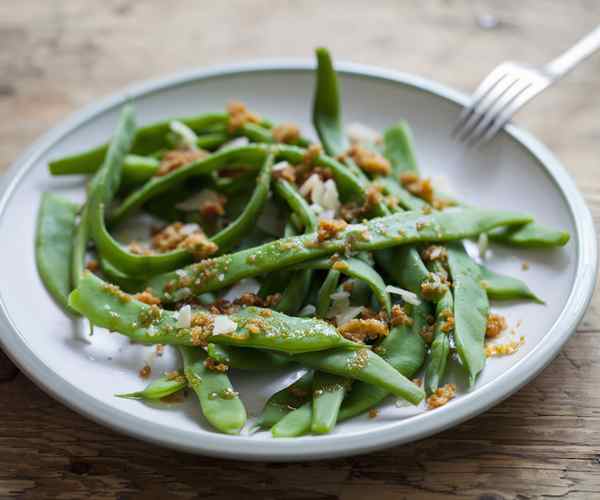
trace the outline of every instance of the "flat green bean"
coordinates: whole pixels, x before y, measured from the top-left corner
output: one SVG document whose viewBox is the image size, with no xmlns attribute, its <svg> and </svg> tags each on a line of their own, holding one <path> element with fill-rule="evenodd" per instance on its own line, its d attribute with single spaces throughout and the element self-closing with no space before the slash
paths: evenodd
<svg viewBox="0 0 600 500">
<path fill-rule="evenodd" d="M 325 434 L 331 432 L 335 425 L 337 420 L 340 407 L 349 384 L 347 379 L 338 376 L 316 371 L 314 379 L 313 388 L 311 432 L 319 434 Z"/>
<path fill-rule="evenodd" d="M 300 378 L 292 384 L 276 393 L 270 397 L 257 421 L 257 426 L 262 429 L 269 429 L 292 411 L 299 408 L 311 398 L 314 374 L 313 370 L 309 370 Z"/>
<path fill-rule="evenodd" d="M 557 230 L 535 223 L 529 223 L 523 225 L 490 232 L 489 236 L 492 241 L 512 246 L 531 248 L 549 248 L 566 245 L 570 238 L 569 232 Z"/>
<path fill-rule="evenodd" d="M 312 416 L 312 408 L 310 402 L 306 402 L 299 408 L 287 414 L 271 428 L 271 435 L 276 438 L 291 437 L 297 437 L 305 434 L 309 432 L 311 428 Z"/>
<path fill-rule="evenodd" d="M 186 377 L 178 373 L 174 374 L 164 375 L 153 381 L 144 388 L 143 390 L 130 393 L 120 394 L 116 394 L 115 396 L 122 398 L 141 400 L 156 401 L 176 393 L 187 387 L 187 382 Z"/>
<path fill-rule="evenodd" d="M 517 300 L 522 299 L 544 304 L 544 302 L 536 296 L 522 280 L 494 272 L 485 266 L 480 265 L 481 276 L 482 280 L 482 285 L 485 289 L 489 298 L 493 300 Z"/>
<path fill-rule="evenodd" d="M 263 371 L 278 370 L 288 365 L 293 361 L 290 356 L 271 351 L 256 349 L 247 349 L 238 347 L 209 343 L 207 349 L 209 357 L 221 363 L 226 364 L 232 368 L 253 371 Z"/>
</svg>

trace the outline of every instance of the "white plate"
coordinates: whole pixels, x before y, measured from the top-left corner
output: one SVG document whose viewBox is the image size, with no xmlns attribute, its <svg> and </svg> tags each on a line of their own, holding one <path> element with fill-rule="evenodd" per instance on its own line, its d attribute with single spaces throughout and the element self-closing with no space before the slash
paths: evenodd
<svg viewBox="0 0 600 500">
<path fill-rule="evenodd" d="M 415 133 L 419 163 L 426 174 L 446 176 L 459 196 L 481 206 L 520 210 L 534 214 L 537 221 L 570 231 L 572 238 L 566 248 L 550 251 L 532 251 L 495 248 L 489 265 L 497 270 L 524 278 L 547 302 L 546 306 L 518 303 L 497 306 L 512 325 L 522 322 L 517 334 L 526 336 L 526 343 L 516 355 L 490 360 L 474 388 L 436 411 L 396 407 L 391 400 L 375 419 L 357 418 L 338 426 L 331 435 L 274 440 L 266 433 L 228 437 L 208 430 L 192 397 L 186 404 L 163 408 L 113 397 L 113 393 L 137 390 L 144 385 L 137 373 L 152 353 L 152 348 L 130 345 L 125 338 L 98 329 L 93 337 L 87 337 L 83 322 L 69 319 L 50 298 L 38 277 L 34 262 L 35 217 L 42 191 L 50 190 L 82 200 L 82 178 L 51 178 L 46 169 L 47 160 L 86 149 L 106 140 L 113 131 L 121 104 L 126 100 L 134 101 L 139 123 L 223 109 L 228 99 L 240 99 L 272 120 L 298 122 L 311 135 L 310 114 L 314 75 L 313 64 L 281 61 L 199 71 L 137 86 L 82 111 L 44 136 L 13 166 L 6 178 L 0 200 L 0 259 L 1 338 L 4 349 L 32 380 L 63 403 L 88 417 L 130 435 L 183 450 L 209 455 L 254 460 L 301 460 L 354 454 L 418 439 L 447 428 L 488 409 L 524 385 L 555 357 L 582 317 L 591 296 L 596 275 L 597 247 L 591 216 L 572 180 L 548 150 L 526 133 L 511 127 L 484 150 L 467 152 L 451 140 L 449 133 L 464 97 L 439 85 L 407 75 L 347 64 L 340 66 L 345 123 L 359 121 L 380 130 L 401 118 L 408 119 Z M 251 414 L 257 413 L 268 395 L 294 374 L 234 376 L 234 382 Z M 154 373 L 175 367 L 176 359 L 171 351 L 153 362 Z M 522 261 L 530 262 L 530 271 L 521 270 Z"/>
</svg>

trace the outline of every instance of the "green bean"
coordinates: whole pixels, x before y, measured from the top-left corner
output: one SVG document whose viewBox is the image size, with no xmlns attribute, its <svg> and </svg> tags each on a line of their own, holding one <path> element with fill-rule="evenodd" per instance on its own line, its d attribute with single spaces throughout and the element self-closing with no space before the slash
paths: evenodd
<svg viewBox="0 0 600 500">
<path fill-rule="evenodd" d="M 413 146 L 413 142 L 412 132 L 409 125 L 406 121 L 400 121 L 386 130 L 384 134 L 384 155 L 391 163 L 393 175 L 397 177 L 400 174 L 406 172 L 413 172 L 418 173 L 418 169 Z"/>
<path fill-rule="evenodd" d="M 271 351 L 256 349 L 247 349 L 238 347 L 209 343 L 207 350 L 209 357 L 221 363 L 226 364 L 232 368 L 244 370 L 259 371 L 267 371 L 280 369 L 290 364 L 293 360 L 290 356 Z"/>
<path fill-rule="evenodd" d="M 80 281 L 78 288 L 71 293 L 69 300 L 70 307 L 83 314 L 94 324 L 125 335 L 137 342 L 148 344 L 169 344 L 193 346 L 207 342 L 245 347 L 260 348 L 293 353 L 299 353 L 344 346 L 353 347 L 357 345 L 343 338 L 333 326 L 326 322 L 314 319 L 291 317 L 281 313 L 255 307 L 247 307 L 227 317 L 234 323 L 235 330 L 230 332 L 214 334 L 211 327 L 205 327 L 200 331 L 187 327 L 177 327 L 178 313 L 142 303 L 90 273 L 86 271 Z M 215 320 L 215 316 L 203 311 L 194 311 L 193 315 L 203 324 L 210 324 Z"/>
<path fill-rule="evenodd" d="M 116 268 L 108 261 L 102 258 L 100 260 L 100 268 L 104 276 L 109 279 L 110 282 L 115 284 L 123 290 L 129 293 L 139 292 L 145 288 L 145 280 L 127 275 Z"/>
<path fill-rule="evenodd" d="M 195 392 L 199 400 L 204 418 L 216 429 L 227 434 L 238 434 L 245 424 L 247 416 L 245 408 L 238 395 L 234 390 L 226 374 L 208 369 L 204 363 L 206 355 L 202 349 L 179 346 L 179 350 L 183 360 L 185 376 L 189 385 Z"/>
<path fill-rule="evenodd" d="M 481 273 L 477 264 L 470 259 L 461 244 L 448 245 L 448 264 L 453 284 L 454 298 L 454 313 L 455 323 L 454 336 L 456 344 L 456 348 L 462 364 L 469 374 L 469 380 L 472 385 L 485 364 L 484 342 L 489 310 L 489 303 L 487 295 L 481 284 Z"/>
<path fill-rule="evenodd" d="M 437 212 L 426 215 L 419 212 L 404 212 L 370 220 L 363 224 L 350 225 L 334 238 L 318 243 L 315 234 L 309 234 L 285 238 L 250 249 L 206 260 L 180 270 L 176 273 L 168 273 L 156 276 L 149 280 L 149 285 L 155 293 L 167 302 L 173 299 L 175 290 L 188 287 L 193 294 L 216 290 L 232 284 L 243 278 L 251 277 L 292 266 L 305 261 L 344 251 L 350 245 L 354 251 L 372 251 L 410 243 L 425 241 L 450 241 L 474 236 L 499 226 L 508 225 L 530 220 L 529 216 L 510 212 L 469 209 L 458 209 L 453 211 Z"/>
<path fill-rule="evenodd" d="M 376 348 L 381 357 L 400 373 L 408 378 L 413 377 L 420 369 L 425 359 L 426 351 L 426 346 L 421 335 L 422 329 L 428 324 L 427 319 L 431 312 L 430 305 L 421 301 L 421 305 L 410 307 L 410 316 L 413 321 L 412 325 L 403 325 L 394 327 L 390 332 Z M 338 421 L 343 421 L 365 412 L 381 403 L 390 394 L 388 390 L 365 383 L 359 382 L 353 384 L 351 391 L 346 395 L 338 417 Z"/>
<path fill-rule="evenodd" d="M 292 411 L 300 407 L 308 401 L 312 395 L 312 391 L 314 372 L 311 369 L 294 383 L 271 396 L 267 402 L 257 422 L 258 427 L 264 429 L 269 429 Z"/>
<path fill-rule="evenodd" d="M 251 231 L 257 217 L 267 201 L 269 194 L 271 178 L 271 172 L 273 164 L 273 155 L 270 154 L 265 157 L 264 163 L 259 174 L 255 190 L 242 213 L 230 224 L 211 238 L 211 241 L 218 245 L 220 253 L 232 248 L 240 239 Z"/>
<path fill-rule="evenodd" d="M 499 230 L 490 232 L 489 236 L 492 241 L 512 246 L 531 248 L 548 248 L 566 245 L 570 238 L 569 233 L 565 231 L 556 230 L 536 223 L 529 223 L 523 225 L 508 229 Z"/>
<path fill-rule="evenodd" d="M 129 154 L 125 156 L 122 168 L 123 184 L 127 186 L 141 184 L 154 176 L 158 170 L 160 165 L 160 161 L 154 157 Z"/>
<path fill-rule="evenodd" d="M 384 194 L 391 196 L 398 202 L 401 207 L 407 210 L 421 210 L 429 205 L 423 200 L 413 195 L 405 189 L 395 180 L 390 178 L 380 177 L 374 181 L 374 185 L 380 188 Z"/>
<path fill-rule="evenodd" d="M 164 375 L 153 381 L 145 388 L 141 391 L 123 394 L 116 394 L 115 396 L 122 398 L 153 401 L 156 401 L 176 393 L 187 387 L 187 379 L 182 375 L 178 373 L 174 374 Z"/>
<path fill-rule="evenodd" d="M 153 198 L 179 185 L 185 180 L 191 177 L 210 174 L 238 158 L 243 157 L 251 164 L 263 159 L 267 151 L 263 145 L 254 144 L 254 145 L 243 146 L 220 151 L 205 158 L 194 161 L 163 176 L 153 177 L 140 188 L 129 195 L 111 214 L 111 224 L 118 224 L 134 211 Z"/>
<path fill-rule="evenodd" d="M 272 436 L 275 438 L 290 437 L 297 437 L 305 434 L 309 432 L 311 428 L 312 416 L 312 408 L 310 402 L 306 402 L 299 408 L 289 413 L 276 423 L 271 429 Z"/>
<path fill-rule="evenodd" d="M 453 307 L 453 301 L 452 294 L 448 289 L 440 301 L 436 304 L 436 320 L 433 340 L 425 372 L 424 383 L 425 389 L 427 394 L 433 394 L 439 386 L 445 372 L 449 353 L 450 345 L 449 337 L 451 333 L 448 322 L 449 316 L 452 315 Z"/>
<path fill-rule="evenodd" d="M 336 423 L 338 417 L 339 409 L 349 384 L 347 379 L 338 376 L 316 371 L 313 384 L 312 417 L 310 429 L 313 433 L 324 434 L 331 432 Z"/>
<path fill-rule="evenodd" d="M 391 311 L 391 300 L 383 280 L 377 271 L 368 264 L 357 258 L 338 259 L 333 265 L 334 269 L 357 280 L 365 282 L 369 287 L 373 293 L 382 309 L 389 315 Z M 332 264 L 328 259 L 319 259 L 314 261 L 310 261 L 299 265 L 310 269 L 327 269 L 331 268 Z"/>
<path fill-rule="evenodd" d="M 331 294 L 333 294 L 337 288 L 340 276 L 340 272 L 333 269 L 330 269 L 318 292 L 318 295 L 316 311 L 316 316 L 322 318 L 326 317 L 331 301 Z"/>
<path fill-rule="evenodd" d="M 290 278 L 290 282 L 284 291 L 281 298 L 276 307 L 278 311 L 288 314 L 292 314 L 296 313 L 301 309 L 310 288 L 312 277 L 312 271 L 308 270 L 302 270 L 294 273 Z M 313 232 L 316 228 L 316 217 L 313 212 L 304 199 L 290 183 L 284 180 L 278 180 L 275 184 L 275 189 L 285 200 L 290 208 L 302 221 L 305 232 Z"/>
<path fill-rule="evenodd" d="M 70 272 L 72 287 L 77 287 L 85 270 L 85 265 L 86 251 L 89 238 L 89 234 L 87 222 L 87 208 L 85 204 L 81 210 L 79 221 L 75 229 L 72 241 L 72 253 L 70 267 Z"/>
<path fill-rule="evenodd" d="M 379 356 L 367 348 L 356 350 L 350 350 L 343 348 L 339 348 L 320 352 L 298 354 L 294 356 L 295 360 L 308 367 L 328 373 L 364 382 L 384 389 L 414 404 L 418 404 L 424 397 L 423 391 L 404 376 Z"/>
<path fill-rule="evenodd" d="M 59 304 L 69 312 L 68 297 L 71 290 L 70 264 L 72 257 L 73 249 L 72 242 L 75 229 L 78 206 L 70 201 L 51 193 L 43 193 L 38 213 L 35 246 L 36 265 L 41 278 L 48 291 Z"/>
<path fill-rule="evenodd" d="M 341 109 L 337 77 L 328 51 L 324 48 L 317 48 L 316 53 L 317 61 L 316 84 L 313 105 L 313 124 L 327 154 L 334 156 L 340 155 L 348 149 L 349 145 L 341 124 Z"/>
<path fill-rule="evenodd" d="M 480 269 L 482 281 L 482 285 L 485 289 L 489 298 L 495 300 L 516 300 L 520 299 L 531 300 L 540 304 L 544 304 L 544 302 L 536 296 L 522 280 L 497 273 L 484 266 L 480 265 Z"/>
<path fill-rule="evenodd" d="M 93 173 L 98 170 L 104 161 L 110 146 L 105 144 L 84 152 L 49 162 L 50 172 L 54 175 L 63 175 Z M 141 128 L 136 132 L 131 150 L 133 154 L 146 155 L 170 145 L 165 141 L 170 128 L 171 119 Z M 182 118 L 178 120 L 185 124 L 198 133 L 215 124 L 225 124 L 228 119 L 228 114 L 209 114 L 186 118 Z"/>
</svg>

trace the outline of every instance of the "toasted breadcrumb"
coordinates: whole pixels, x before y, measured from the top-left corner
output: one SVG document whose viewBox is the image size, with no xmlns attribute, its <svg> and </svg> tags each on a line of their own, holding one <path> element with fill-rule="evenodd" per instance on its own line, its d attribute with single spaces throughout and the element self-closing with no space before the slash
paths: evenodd
<svg viewBox="0 0 600 500">
<path fill-rule="evenodd" d="M 158 169 L 155 174 L 157 176 L 164 176 L 178 169 L 195 161 L 203 159 L 209 156 L 209 152 L 200 149 L 196 150 L 176 149 L 177 150 L 168 151 L 162 158 Z"/>
<path fill-rule="evenodd" d="M 507 327 L 507 322 L 504 316 L 493 313 L 488 314 L 486 332 L 485 334 L 486 338 L 492 338 L 496 337 L 502 333 Z"/>
<path fill-rule="evenodd" d="M 317 237 L 320 242 L 337 237 L 337 235 L 345 229 L 348 225 L 346 221 L 339 219 L 323 219 L 319 221 Z"/>
<path fill-rule="evenodd" d="M 212 196 L 209 197 L 201 202 L 199 208 L 200 213 L 203 218 L 210 218 L 217 217 L 221 216 L 225 214 L 225 206 L 227 199 L 224 195 L 215 192 L 211 192 Z"/>
<path fill-rule="evenodd" d="M 300 131 L 299 127 L 295 124 L 291 123 L 284 123 L 274 127 L 272 131 L 272 135 L 275 142 L 282 143 L 292 144 L 297 142 L 300 137 Z"/>
<path fill-rule="evenodd" d="M 368 307 L 363 307 L 360 313 L 360 319 L 373 319 L 385 322 L 387 321 L 387 313 L 383 310 L 377 312 L 372 309 Z"/>
<path fill-rule="evenodd" d="M 146 364 L 146 365 L 139 370 L 139 375 L 142 379 L 146 379 L 150 376 L 152 371 L 150 366 Z"/>
<path fill-rule="evenodd" d="M 371 408 L 368 412 L 368 417 L 369 419 L 373 419 L 376 418 L 379 414 L 379 410 L 376 408 Z"/>
<path fill-rule="evenodd" d="M 413 325 L 413 318 L 409 317 L 404 308 L 399 305 L 394 305 L 391 310 L 391 318 L 390 323 L 392 326 L 409 325 Z"/>
<path fill-rule="evenodd" d="M 430 409 L 434 409 L 443 406 L 456 396 L 456 386 L 453 384 L 447 384 L 435 390 L 436 392 L 427 398 L 427 404 Z"/>
<path fill-rule="evenodd" d="M 287 181 L 291 183 L 296 183 L 296 169 L 292 165 L 288 165 L 282 169 L 274 170 L 272 172 L 272 177 L 276 179 L 281 179 Z"/>
<path fill-rule="evenodd" d="M 363 342 L 367 339 L 374 339 L 387 336 L 389 332 L 387 325 L 383 322 L 375 319 L 353 319 L 338 327 L 338 330 L 341 335 L 347 339 L 357 342 Z"/>
<path fill-rule="evenodd" d="M 307 149 L 304 155 L 303 160 L 304 165 L 312 166 L 319 155 L 321 155 L 323 151 L 320 145 L 316 144 L 311 144 Z"/>
<path fill-rule="evenodd" d="M 239 101 L 231 101 L 227 107 L 227 111 L 229 114 L 228 130 L 231 134 L 237 132 L 241 127 L 247 123 L 260 123 L 261 119 L 259 115 L 249 111 L 245 105 Z"/>
<path fill-rule="evenodd" d="M 138 293 L 133 296 L 134 298 L 135 299 L 148 305 L 158 305 L 161 303 L 161 299 L 153 295 L 150 290 L 145 290 L 144 292 Z"/>
<path fill-rule="evenodd" d="M 165 346 L 162 344 L 157 344 L 155 348 L 155 352 L 157 356 L 161 357 L 164 353 Z"/>
<path fill-rule="evenodd" d="M 380 203 L 383 198 L 380 186 L 370 185 L 366 192 L 366 203 L 368 207 L 372 207 Z"/>
<path fill-rule="evenodd" d="M 421 329 L 420 334 L 423 339 L 427 344 L 431 344 L 433 340 L 435 330 L 434 325 L 426 325 Z"/>
<path fill-rule="evenodd" d="M 422 384 L 423 382 L 421 378 L 414 378 L 413 380 L 412 378 L 412 383 L 419 387 L 422 387 Z"/>
<path fill-rule="evenodd" d="M 521 265 L 522 270 L 525 271 L 529 270 L 530 266 L 530 265 L 527 261 L 523 261 Z"/>
<path fill-rule="evenodd" d="M 127 247 L 129 252 L 136 255 L 151 255 L 153 254 L 152 250 L 146 247 L 140 243 L 136 241 L 133 241 L 129 243 Z"/>
<path fill-rule="evenodd" d="M 98 271 L 100 266 L 98 261 L 94 259 L 91 259 L 86 263 L 85 268 L 91 272 L 94 273 Z"/>
<path fill-rule="evenodd" d="M 441 326 L 441 330 L 445 333 L 450 333 L 454 329 L 455 321 L 454 315 L 450 309 L 444 309 L 440 315 L 443 319 Z"/>
<path fill-rule="evenodd" d="M 362 170 L 369 173 L 385 175 L 389 175 L 391 168 L 390 162 L 382 156 L 362 146 L 355 144 L 348 149 L 348 154 Z"/>
<path fill-rule="evenodd" d="M 227 364 L 221 363 L 217 361 L 212 358 L 209 357 L 204 360 L 204 365 L 208 370 L 224 373 L 228 371 L 229 370 L 229 366 Z"/>
<path fill-rule="evenodd" d="M 420 285 L 421 295 L 427 300 L 437 301 L 448 290 L 449 286 L 447 278 L 437 273 L 428 273 L 427 277 Z"/>
<path fill-rule="evenodd" d="M 178 380 L 183 378 L 183 377 L 179 371 L 175 370 L 173 371 L 169 371 L 164 373 L 164 374 L 167 379 L 168 380 L 172 381 L 173 380 Z"/>
<path fill-rule="evenodd" d="M 524 337 L 522 336 L 517 340 L 513 340 L 506 343 L 500 344 L 487 344 L 485 348 L 485 353 L 486 357 L 496 357 L 514 354 L 514 353 L 518 351 L 525 341 Z"/>
<path fill-rule="evenodd" d="M 424 261 L 428 262 L 432 262 L 436 260 L 439 260 L 446 263 L 448 256 L 447 250 L 445 247 L 438 245 L 430 245 L 421 252 L 421 256 Z"/>
<path fill-rule="evenodd" d="M 271 294 L 266 297 L 265 300 L 265 307 L 271 308 L 277 305 L 281 299 L 281 294 L 279 293 L 274 293 L 276 294 Z"/>
<path fill-rule="evenodd" d="M 200 260 L 212 255 L 217 252 L 218 246 L 213 242 L 208 239 L 204 233 L 193 233 L 185 238 L 178 246 L 178 247 L 189 251 L 195 259 Z"/>
<path fill-rule="evenodd" d="M 184 230 L 184 225 L 180 222 L 176 222 L 167 226 L 162 230 L 154 235 L 151 240 L 152 246 L 161 252 L 166 252 L 178 249 L 184 249 L 193 254 L 195 258 L 202 259 L 213 254 L 218 250 L 218 246 L 213 242 L 211 242 L 201 230 L 196 230 L 190 234 Z"/>
</svg>

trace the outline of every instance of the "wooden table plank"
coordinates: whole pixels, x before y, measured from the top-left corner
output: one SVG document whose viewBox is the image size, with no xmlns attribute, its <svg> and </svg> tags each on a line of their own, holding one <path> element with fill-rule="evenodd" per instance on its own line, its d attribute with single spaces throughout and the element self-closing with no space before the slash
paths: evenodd
<svg viewBox="0 0 600 500">
<path fill-rule="evenodd" d="M 481 1 L 381 2 L 337 1 L 270 2 L 257 0 L 228 2 L 178 2 L 176 7 L 161 1 L 131 2 L 126 0 L 98 2 L 21 0 L 17 9 L 11 1 L 0 4 L 0 170 L 8 165 L 34 138 L 74 110 L 129 83 L 192 67 L 276 56 L 311 57 L 313 46 L 326 43 L 338 58 L 382 66 L 430 77 L 468 92 L 498 62 L 512 58 L 539 64 L 550 59 L 599 22 L 600 3 L 593 1 Z M 597 293 L 581 325 L 555 361 L 532 383 L 488 413 L 429 439 L 364 456 L 299 464 L 272 464 L 223 461 L 178 453 L 121 436 L 78 415 L 48 397 L 0 356 L 0 463 L 0 498 L 19 498 L 217 498 L 365 498 L 593 498 L 600 494 L 600 342 L 600 301 Z M 517 119 L 550 146 L 569 169 L 590 205 L 596 224 L 600 223 L 600 176 L 596 173 L 599 154 L 600 57 L 594 58 L 525 109 Z M 494 30 L 480 27 L 490 22 L 489 13 L 499 21 Z"/>
</svg>

